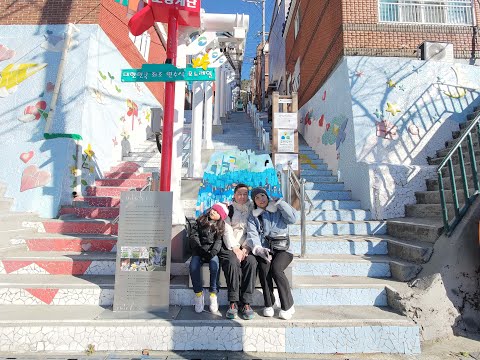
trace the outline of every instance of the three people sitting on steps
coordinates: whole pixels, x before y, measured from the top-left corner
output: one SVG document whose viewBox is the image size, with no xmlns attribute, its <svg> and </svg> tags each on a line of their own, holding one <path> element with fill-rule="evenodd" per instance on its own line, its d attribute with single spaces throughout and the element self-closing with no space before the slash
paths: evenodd
<svg viewBox="0 0 480 360">
<path fill-rule="evenodd" d="M 219 288 L 218 283 L 220 262 L 226 278 L 229 306 L 225 317 L 235 319 L 240 311 L 240 316 L 247 321 L 255 316 L 250 305 L 253 301 L 257 270 L 262 288 L 265 306 L 263 316 L 270 317 L 274 316 L 273 306 L 275 302 L 273 279 L 277 286 L 281 307 L 279 318 L 290 319 L 295 312 L 293 299 L 288 279 L 285 274 L 285 270 L 293 260 L 293 253 L 289 248 L 288 225 L 296 222 L 296 211 L 282 199 L 269 199 L 266 189 L 256 188 L 251 191 L 252 202 L 248 197 L 248 186 L 240 183 L 235 187 L 233 203 L 227 207 L 224 203 L 217 203 L 208 211 L 197 219 L 191 233 L 190 240 L 193 253 L 190 265 L 190 274 L 195 294 L 195 312 L 203 312 L 204 304 L 201 277 L 201 267 L 203 263 L 210 262 L 210 312 L 218 312 L 217 292 Z"/>
</svg>

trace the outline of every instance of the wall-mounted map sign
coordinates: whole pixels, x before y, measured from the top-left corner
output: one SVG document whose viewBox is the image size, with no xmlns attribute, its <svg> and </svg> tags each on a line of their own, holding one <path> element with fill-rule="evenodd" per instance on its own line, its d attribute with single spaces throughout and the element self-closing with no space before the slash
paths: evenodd
<svg viewBox="0 0 480 360">
<path fill-rule="evenodd" d="M 121 82 L 164 82 L 187 81 L 215 81 L 215 68 L 208 68 L 205 70 L 202 68 L 190 68 L 182 69 L 170 64 L 144 64 L 141 69 L 123 69 L 121 75 Z"/>
</svg>

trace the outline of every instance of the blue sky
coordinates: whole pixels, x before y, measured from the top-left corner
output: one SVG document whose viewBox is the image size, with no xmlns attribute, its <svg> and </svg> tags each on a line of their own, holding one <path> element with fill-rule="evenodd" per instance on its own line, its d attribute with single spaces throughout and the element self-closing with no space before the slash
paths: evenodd
<svg viewBox="0 0 480 360">
<path fill-rule="evenodd" d="M 242 70 L 242 79 L 248 79 L 250 68 L 252 65 L 253 58 L 255 57 L 256 47 L 261 41 L 261 35 L 257 36 L 257 32 L 261 32 L 262 26 L 262 17 L 261 4 L 256 5 L 252 3 L 247 3 L 241 0 L 202 0 L 201 6 L 209 13 L 231 13 L 229 14 L 242 13 L 250 15 L 250 26 L 247 38 L 246 52 Z M 269 29 L 275 0 L 266 0 L 266 33 Z"/>
</svg>

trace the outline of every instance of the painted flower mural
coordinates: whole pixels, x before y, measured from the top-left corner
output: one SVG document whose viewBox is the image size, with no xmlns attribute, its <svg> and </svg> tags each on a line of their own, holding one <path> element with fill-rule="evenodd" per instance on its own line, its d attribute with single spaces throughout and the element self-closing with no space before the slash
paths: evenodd
<svg viewBox="0 0 480 360">
<path fill-rule="evenodd" d="M 3 45 L 0 45 L 0 61 L 3 61 L 8 60 L 14 57 L 16 53 L 15 51 Z"/>
<path fill-rule="evenodd" d="M 344 141 L 346 136 L 345 131 L 348 120 L 344 115 L 341 115 L 336 117 L 329 123 L 325 125 L 326 130 L 322 137 L 322 143 L 325 145 L 331 145 L 336 144 L 337 151 L 339 147 Z"/>
</svg>

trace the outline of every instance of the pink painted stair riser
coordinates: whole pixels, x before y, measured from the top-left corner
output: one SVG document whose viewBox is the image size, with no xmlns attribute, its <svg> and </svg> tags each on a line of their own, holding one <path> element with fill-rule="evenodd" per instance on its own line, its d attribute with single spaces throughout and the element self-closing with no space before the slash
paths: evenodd
<svg viewBox="0 0 480 360">
<path fill-rule="evenodd" d="M 60 215 L 71 214 L 75 214 L 77 217 L 95 219 L 112 219 L 116 218 L 119 214 L 119 207 L 109 207 L 62 207 L 59 213 Z"/>
<path fill-rule="evenodd" d="M 98 207 L 118 207 L 120 204 L 120 198 L 118 197 L 100 197 L 94 196 L 92 197 L 78 197 L 74 200 L 77 201 L 83 201 L 88 202 L 89 206 Z"/>
<path fill-rule="evenodd" d="M 112 172 L 107 172 L 104 174 L 104 178 L 107 179 L 142 179 L 146 180 L 150 175 L 151 177 L 151 173 L 144 173 L 128 172 L 110 171 Z"/>
<path fill-rule="evenodd" d="M 127 187 L 94 187 L 90 186 L 85 189 L 87 190 L 86 191 L 88 196 L 109 196 L 120 197 L 121 193 L 124 192 L 131 190 Z M 138 187 L 136 190 L 140 190 L 142 188 Z"/>
<path fill-rule="evenodd" d="M 82 239 L 78 238 L 74 239 L 65 239 L 61 238 L 51 239 L 45 239 L 39 238 L 35 239 L 30 239 L 26 240 L 28 251 L 48 251 L 81 252 L 113 252 L 117 241 L 114 239 L 109 240 L 107 239 Z"/>
<path fill-rule="evenodd" d="M 137 163 L 133 162 L 125 162 L 115 166 L 111 167 L 110 170 L 111 171 L 126 172 L 137 172 L 140 167 Z"/>
<path fill-rule="evenodd" d="M 70 234 L 107 234 L 118 235 L 118 224 L 103 223 L 98 221 L 91 221 L 93 222 L 83 221 L 78 222 L 72 221 L 49 221 L 47 220 L 42 223 L 47 233 Z"/>
<path fill-rule="evenodd" d="M 69 261 L 57 260 L 37 260 L 33 261 L 15 260 L 1 260 L 6 274 L 39 274 L 62 275 L 114 275 L 114 261 L 73 260 Z"/>
<path fill-rule="evenodd" d="M 124 187 L 142 187 L 146 185 L 148 180 L 144 179 L 101 179 L 95 181 L 95 185 L 98 186 L 105 186 L 109 187 L 113 186 Z"/>
</svg>

